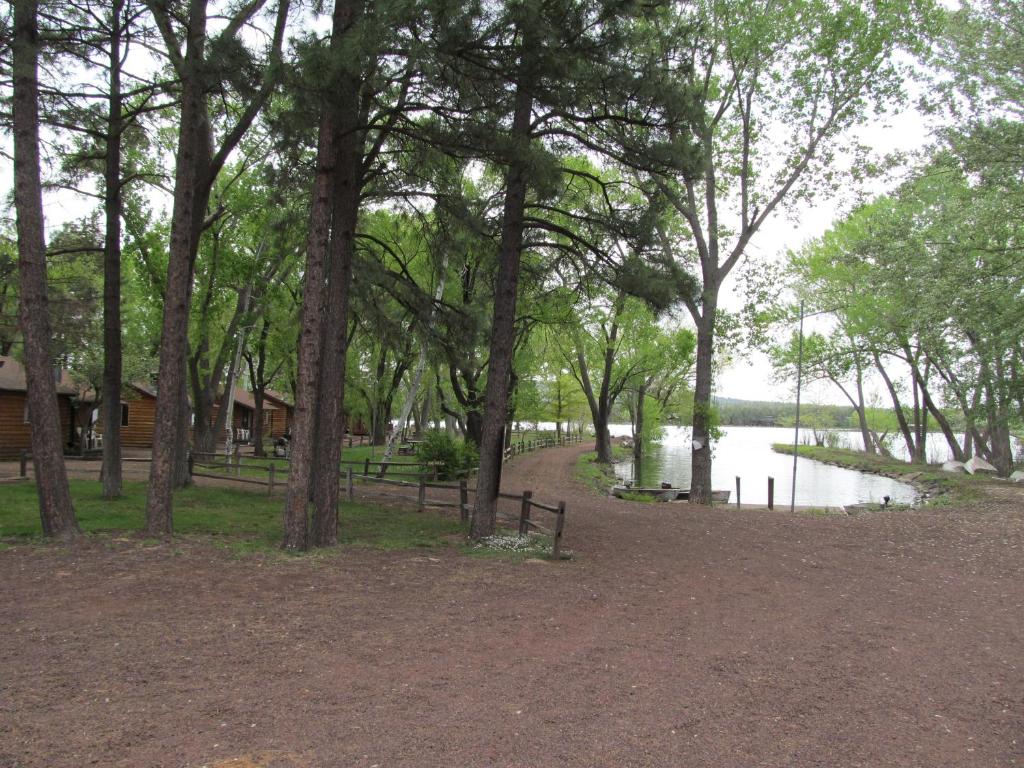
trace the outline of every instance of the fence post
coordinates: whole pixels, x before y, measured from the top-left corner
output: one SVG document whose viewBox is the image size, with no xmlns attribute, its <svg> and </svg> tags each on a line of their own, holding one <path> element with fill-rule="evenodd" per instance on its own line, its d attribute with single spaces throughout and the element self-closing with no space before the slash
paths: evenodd
<svg viewBox="0 0 1024 768">
<path fill-rule="evenodd" d="M 20 452 L 20 466 L 19 470 L 20 474 L 20 477 L 27 477 L 27 465 L 28 451 L 23 448 Z"/>
<path fill-rule="evenodd" d="M 187 457 L 187 463 L 188 475 L 191 483 L 194 471 L 194 454 L 189 450 Z"/>
<path fill-rule="evenodd" d="M 524 490 L 522 496 L 520 521 L 519 522 L 519 535 L 523 536 L 527 535 L 529 527 L 532 494 L 532 490 Z"/>
<path fill-rule="evenodd" d="M 558 505 L 558 511 L 556 515 L 555 527 L 553 537 L 552 555 L 555 560 L 559 559 L 561 554 L 561 542 L 564 525 L 565 511 L 565 501 L 560 501 Z"/>
<path fill-rule="evenodd" d="M 460 518 L 462 522 L 467 522 L 469 518 L 468 501 L 468 488 L 466 479 L 459 480 L 459 494 Z"/>
<path fill-rule="evenodd" d="M 773 511 L 774 507 L 774 477 L 768 476 L 768 509 Z"/>
<path fill-rule="evenodd" d="M 426 487 L 424 478 L 420 475 L 418 489 L 418 511 L 422 513 L 425 509 Z"/>
<path fill-rule="evenodd" d="M 268 494 L 268 496 L 272 495 L 273 493 L 275 481 L 275 466 L 272 462 L 269 466 Z"/>
<path fill-rule="evenodd" d="M 737 509 L 740 509 L 741 505 L 741 480 L 740 476 L 735 476 L 736 486 L 736 501 Z"/>
<path fill-rule="evenodd" d="M 369 476 L 369 465 L 370 461 L 368 457 L 366 457 L 364 461 L 364 473 L 362 473 L 366 476 Z"/>
<path fill-rule="evenodd" d="M 240 446 L 236 445 L 234 449 L 234 453 L 235 473 L 236 477 L 240 475 Z"/>
<path fill-rule="evenodd" d="M 346 478 L 347 498 L 348 502 L 352 502 L 354 497 L 353 478 L 353 471 L 351 467 L 346 467 Z"/>
</svg>

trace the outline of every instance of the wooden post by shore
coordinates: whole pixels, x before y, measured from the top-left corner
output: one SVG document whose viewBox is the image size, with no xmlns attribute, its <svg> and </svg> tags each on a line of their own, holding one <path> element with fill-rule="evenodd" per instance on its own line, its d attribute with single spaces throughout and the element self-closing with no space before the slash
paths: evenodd
<svg viewBox="0 0 1024 768">
<path fill-rule="evenodd" d="M 524 490 L 522 496 L 520 521 L 519 522 L 519 535 L 523 536 L 527 535 L 529 528 L 532 490 Z"/>
<path fill-rule="evenodd" d="M 564 526 L 565 510 L 565 501 L 560 501 L 558 505 L 558 511 L 556 514 L 555 529 L 553 535 L 553 540 L 552 555 L 555 560 L 559 559 L 561 554 L 561 540 Z"/>
</svg>

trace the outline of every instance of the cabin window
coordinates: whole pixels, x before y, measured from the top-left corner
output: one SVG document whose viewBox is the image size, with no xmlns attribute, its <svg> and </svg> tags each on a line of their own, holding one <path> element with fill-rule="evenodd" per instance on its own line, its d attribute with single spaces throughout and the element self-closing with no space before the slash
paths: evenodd
<svg viewBox="0 0 1024 768">
<path fill-rule="evenodd" d="M 121 403 L 121 426 L 129 426 L 129 405 L 126 403 Z"/>
<path fill-rule="evenodd" d="M 27 397 L 24 404 L 23 419 L 23 424 L 30 424 L 29 407 Z"/>
</svg>

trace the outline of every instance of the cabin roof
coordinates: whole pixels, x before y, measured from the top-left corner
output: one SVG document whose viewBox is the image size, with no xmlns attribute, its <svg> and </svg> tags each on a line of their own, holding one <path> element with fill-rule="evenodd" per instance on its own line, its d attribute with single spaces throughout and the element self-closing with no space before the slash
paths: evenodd
<svg viewBox="0 0 1024 768">
<path fill-rule="evenodd" d="M 23 392 L 27 391 L 27 380 L 25 368 L 21 363 L 11 356 L 0 356 L 0 390 Z M 80 390 L 71 377 L 68 371 L 61 369 L 57 384 L 57 394 L 62 395 L 75 396 L 79 395 Z"/>
<path fill-rule="evenodd" d="M 283 393 L 269 389 L 264 391 L 264 398 L 272 401 L 276 404 L 288 408 L 292 408 L 293 404 L 290 399 Z"/>
<path fill-rule="evenodd" d="M 252 393 L 241 387 L 234 387 L 234 402 L 240 406 L 251 410 L 255 410 L 255 402 Z M 276 406 L 265 402 L 263 406 L 264 410 L 268 411 L 277 410 Z"/>
<path fill-rule="evenodd" d="M 132 382 L 126 385 L 141 393 L 155 399 L 157 397 L 157 393 L 154 387 L 146 382 Z"/>
</svg>

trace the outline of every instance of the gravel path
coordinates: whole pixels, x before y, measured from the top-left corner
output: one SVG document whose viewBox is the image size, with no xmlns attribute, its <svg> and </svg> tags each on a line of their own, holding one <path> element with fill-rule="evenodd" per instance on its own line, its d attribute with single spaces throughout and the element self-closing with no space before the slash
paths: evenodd
<svg viewBox="0 0 1024 768">
<path fill-rule="evenodd" d="M 92 541 L 71 548 L 18 546 L 0 554 L 0 766 L 63 768 L 86 766 L 261 768 L 319 767 L 636 766 L 949 768 L 1024 765 L 1024 560 L 1024 506 L 1017 488 L 998 489 L 981 506 L 836 518 L 632 503 L 595 496 L 571 479 L 574 460 L 584 447 L 542 450 L 516 459 L 506 469 L 503 490 L 533 489 L 538 500 L 568 502 L 566 544 L 577 553 L 574 561 L 513 563 L 432 550 L 392 553 L 349 551 L 332 557 L 231 559 L 208 544 L 183 541 L 151 547 L 136 540 Z"/>
</svg>

